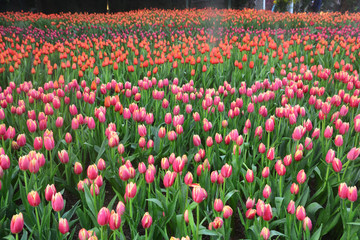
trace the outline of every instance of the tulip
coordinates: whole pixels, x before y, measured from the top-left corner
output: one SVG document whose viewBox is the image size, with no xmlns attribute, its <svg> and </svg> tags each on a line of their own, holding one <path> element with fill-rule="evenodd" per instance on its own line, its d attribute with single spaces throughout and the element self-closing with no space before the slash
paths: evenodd
<svg viewBox="0 0 360 240">
<path fill-rule="evenodd" d="M 349 152 L 347 155 L 347 159 L 352 161 L 356 159 L 357 159 L 360 154 L 360 148 L 357 148 L 353 147 Z"/>
<path fill-rule="evenodd" d="M 347 197 L 349 201 L 354 202 L 357 200 L 358 195 L 357 191 L 357 187 L 355 186 L 351 186 L 353 187 L 348 187 L 348 190 Z"/>
<path fill-rule="evenodd" d="M 174 182 L 177 175 L 177 174 L 178 173 L 174 172 L 167 171 L 164 177 L 163 182 L 164 186 L 167 188 L 172 186 Z"/>
<path fill-rule="evenodd" d="M 340 183 L 340 184 L 338 188 L 338 194 L 341 199 L 346 199 L 348 195 L 348 188 L 346 183 Z"/>
<path fill-rule="evenodd" d="M 248 183 L 252 183 L 254 180 L 254 174 L 252 170 L 248 169 L 245 177 Z"/>
<path fill-rule="evenodd" d="M 146 212 L 143 217 L 141 223 L 142 221 L 142 225 L 144 229 L 147 229 L 151 227 L 153 219 L 152 221 L 152 219 L 151 215 L 147 212 Z"/>
<path fill-rule="evenodd" d="M 42 137 L 38 136 L 40 137 L 35 137 L 34 142 L 34 144 L 33 145 L 35 150 L 40 150 L 43 146 L 43 142 Z"/>
<path fill-rule="evenodd" d="M 186 209 L 184 213 L 184 219 L 186 223 L 189 223 L 189 213 L 187 209 Z"/>
<path fill-rule="evenodd" d="M 50 185 L 48 184 L 45 189 L 45 198 L 47 201 L 51 201 L 54 194 L 55 195 L 56 193 L 56 189 L 54 185 L 55 184 Z"/>
<path fill-rule="evenodd" d="M 226 220 L 227 219 L 232 216 L 233 212 L 233 210 L 230 206 L 226 205 L 225 207 L 224 205 L 222 212 L 223 210 L 223 216 Z"/>
<path fill-rule="evenodd" d="M 269 167 L 264 167 L 262 171 L 262 176 L 263 178 L 267 178 L 269 176 L 270 172 L 269 171 Z"/>
<path fill-rule="evenodd" d="M 125 211 L 125 204 L 121 201 L 119 201 L 116 207 L 116 211 L 121 217 Z"/>
<path fill-rule="evenodd" d="M 89 240 L 87 239 L 91 236 L 90 235 L 86 229 L 83 228 L 79 231 L 78 236 L 79 240 Z"/>
<path fill-rule="evenodd" d="M 251 199 L 249 196 L 246 202 L 246 208 L 249 209 L 253 207 L 254 207 L 255 203 L 255 199 Z"/>
<path fill-rule="evenodd" d="M 215 199 L 214 204 L 214 208 L 216 212 L 221 212 L 223 209 L 223 203 L 221 199 Z"/>
<path fill-rule="evenodd" d="M 263 228 L 260 233 L 260 236 L 265 240 L 269 239 L 270 235 L 270 232 L 268 228 L 264 227 Z"/>
<path fill-rule="evenodd" d="M 325 158 L 326 162 L 328 163 L 332 163 L 332 162 L 335 158 L 335 151 L 331 149 L 329 149 Z"/>
<path fill-rule="evenodd" d="M 119 228 L 121 225 L 121 219 L 120 214 L 117 213 L 113 210 L 112 210 L 110 215 L 109 222 L 109 226 L 111 230 L 115 230 Z"/>
<path fill-rule="evenodd" d="M 304 170 L 300 170 L 297 176 L 297 181 L 299 184 L 303 184 L 306 180 L 306 174 Z"/>
<path fill-rule="evenodd" d="M 34 207 L 38 206 L 40 203 L 40 197 L 38 193 L 39 192 L 33 191 L 31 191 L 27 196 L 28 201 L 31 206 Z"/>
<path fill-rule="evenodd" d="M 229 178 L 231 176 L 232 172 L 232 166 L 226 163 L 221 169 L 221 175 L 225 178 Z"/>
<path fill-rule="evenodd" d="M 23 230 L 24 224 L 23 214 L 21 213 L 14 215 L 13 216 L 11 220 L 10 227 L 11 233 L 16 234 L 20 233 Z"/>
<path fill-rule="evenodd" d="M 274 130 L 275 122 L 273 118 L 270 118 L 266 120 L 265 125 L 265 130 L 269 133 L 273 131 Z"/>
<path fill-rule="evenodd" d="M 129 183 L 128 183 L 125 190 L 125 195 L 128 196 L 126 197 L 131 199 L 134 198 L 137 192 L 137 188 L 136 183 L 131 182 Z"/>
<path fill-rule="evenodd" d="M 290 191 L 291 193 L 296 195 L 297 193 L 298 195 L 299 190 L 299 186 L 295 183 L 294 182 L 291 186 Z"/>
<path fill-rule="evenodd" d="M 58 150 L 58 156 L 61 163 L 65 164 L 69 162 L 69 158 L 68 154 L 66 150 L 62 150 L 60 153 Z"/>
<path fill-rule="evenodd" d="M 305 217 L 303 221 L 303 228 L 305 232 L 307 228 L 308 229 L 309 229 L 310 232 L 312 229 L 312 223 L 310 218 L 309 217 Z"/>
<path fill-rule="evenodd" d="M 294 214 L 295 212 L 295 202 L 292 200 L 291 199 L 287 207 L 287 212 L 291 214 Z"/>
<path fill-rule="evenodd" d="M 336 158 L 334 158 L 334 160 L 332 162 L 332 166 L 335 172 L 340 172 L 342 169 L 342 163 L 340 159 Z"/>
<path fill-rule="evenodd" d="M 205 189 L 200 187 L 201 186 L 197 186 L 193 188 L 192 193 L 192 197 L 195 202 L 200 203 L 207 198 L 207 193 Z"/>
<path fill-rule="evenodd" d="M 104 226 L 108 224 L 110 219 L 110 212 L 108 208 L 104 207 L 102 207 L 98 213 L 97 217 L 97 221 L 100 226 Z"/>
<path fill-rule="evenodd" d="M 245 214 L 246 218 L 251 220 L 252 219 L 255 217 L 257 211 L 254 209 L 249 208 L 246 212 Z"/>
<path fill-rule="evenodd" d="M 57 212 L 61 211 L 63 209 L 64 205 L 64 201 L 62 196 L 59 192 L 52 196 L 52 197 L 51 201 L 53 210 Z"/>
<path fill-rule="evenodd" d="M 82 166 L 80 162 L 75 162 L 74 167 L 74 172 L 76 175 L 80 175 L 81 174 L 83 170 Z"/>
<path fill-rule="evenodd" d="M 95 180 L 98 175 L 98 169 L 96 165 L 97 164 L 93 164 L 89 166 L 88 165 L 87 171 L 87 175 L 90 180 Z"/>
<path fill-rule="evenodd" d="M 193 138 L 193 143 L 195 147 L 197 147 L 201 145 L 201 140 L 199 136 L 200 135 L 194 135 Z"/>
<path fill-rule="evenodd" d="M 184 179 L 184 183 L 189 186 L 190 185 L 193 183 L 193 176 L 191 172 L 189 172 L 185 175 Z"/>
<path fill-rule="evenodd" d="M 306 215 L 305 208 L 302 206 L 298 206 L 296 210 L 296 217 L 299 221 L 303 221 L 305 219 Z"/>
<path fill-rule="evenodd" d="M 213 222 L 212 227 L 213 225 L 214 229 L 218 229 L 222 227 L 223 225 L 223 219 L 220 217 L 216 217 Z"/>
<path fill-rule="evenodd" d="M 267 154 L 267 158 L 270 160 L 273 160 L 275 156 L 274 157 L 275 153 L 275 149 L 276 148 L 272 147 L 268 150 Z"/>
<path fill-rule="evenodd" d="M 264 210 L 263 219 L 266 221 L 270 221 L 272 218 L 272 209 L 270 205 L 271 204 L 265 204 L 264 206 Z"/>
<path fill-rule="evenodd" d="M 267 199 L 267 197 L 268 199 L 271 193 L 271 189 L 269 185 L 266 185 L 263 190 L 263 197 Z"/>
<path fill-rule="evenodd" d="M 69 232 L 69 225 L 67 219 L 61 218 L 60 217 L 59 224 L 59 229 L 60 233 L 65 234 L 68 232 Z"/>
</svg>

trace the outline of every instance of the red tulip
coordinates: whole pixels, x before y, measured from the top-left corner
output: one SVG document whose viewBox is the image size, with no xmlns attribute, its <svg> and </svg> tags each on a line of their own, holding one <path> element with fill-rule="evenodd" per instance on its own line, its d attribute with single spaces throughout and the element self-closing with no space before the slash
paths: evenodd
<svg viewBox="0 0 360 240">
<path fill-rule="evenodd" d="M 264 206 L 264 210 L 263 219 L 266 221 L 270 221 L 272 218 L 272 209 L 270 205 L 271 204 L 265 204 Z"/>
<path fill-rule="evenodd" d="M 222 227 L 223 225 L 223 219 L 220 217 L 216 217 L 213 222 L 212 225 L 214 228 L 214 229 L 218 229 Z"/>
<path fill-rule="evenodd" d="M 125 190 L 125 194 L 127 197 L 128 198 L 134 198 L 137 192 L 137 188 L 136 183 L 135 183 L 132 182 L 128 183 Z"/>
<path fill-rule="evenodd" d="M 112 210 L 110 215 L 109 222 L 109 226 L 111 230 L 115 230 L 119 228 L 121 225 L 121 219 L 120 214 L 114 212 L 114 210 Z"/>
<path fill-rule="evenodd" d="M 63 209 L 64 205 L 64 201 L 62 196 L 59 192 L 52 196 L 52 197 L 51 201 L 53 210 L 57 212 L 61 211 Z"/>
<path fill-rule="evenodd" d="M 87 171 L 87 175 L 90 180 L 95 180 L 98 175 L 98 169 L 96 165 L 97 164 L 93 164 L 89 166 L 88 165 Z"/>
<path fill-rule="evenodd" d="M 338 188 L 338 194 L 341 199 L 346 199 L 348 195 L 348 188 L 346 183 L 340 183 L 340 184 Z"/>
<path fill-rule="evenodd" d="M 303 221 L 303 228 L 305 232 L 307 228 L 308 229 L 309 229 L 310 232 L 312 229 L 312 223 L 310 218 L 309 217 L 305 217 L 305 219 Z"/>
<path fill-rule="evenodd" d="M 299 184 L 303 184 L 306 180 L 306 174 L 304 170 L 300 170 L 298 173 L 297 177 L 297 181 Z"/>
<path fill-rule="evenodd" d="M 254 174 L 252 170 L 248 169 L 245 177 L 247 181 L 247 182 L 252 183 L 254 180 Z"/>
<path fill-rule="evenodd" d="M 28 201 L 31 206 L 34 207 L 38 206 L 40 203 L 40 197 L 38 193 L 39 192 L 33 191 L 31 191 L 27 196 Z"/>
<path fill-rule="evenodd" d="M 60 217 L 59 224 L 59 229 L 60 233 L 65 234 L 68 232 L 69 232 L 69 225 L 67 219 L 61 218 Z"/>
<path fill-rule="evenodd" d="M 141 223 L 142 221 L 142 225 L 144 229 L 150 228 L 152 224 L 152 220 L 153 222 L 152 218 L 148 212 L 146 212 L 143 217 Z"/>
<path fill-rule="evenodd" d="M 295 213 L 295 202 L 292 200 L 291 200 L 288 205 L 287 210 L 288 213 L 293 214 Z"/>
<path fill-rule="evenodd" d="M 221 169 L 221 175 L 225 178 L 229 178 L 231 176 L 232 172 L 232 166 L 226 163 Z"/>
<path fill-rule="evenodd" d="M 223 203 L 221 199 L 215 199 L 214 203 L 214 207 L 215 211 L 220 212 L 223 210 Z"/>
<path fill-rule="evenodd" d="M 108 224 L 110 219 L 110 212 L 108 208 L 104 207 L 102 207 L 98 213 L 97 217 L 97 221 L 100 226 L 103 226 Z"/>
<path fill-rule="evenodd" d="M 299 221 L 303 221 L 305 219 L 306 215 L 305 208 L 302 206 L 298 206 L 296 210 L 296 217 Z"/>
<path fill-rule="evenodd" d="M 263 190 L 263 197 L 267 199 L 267 197 L 268 199 L 271 193 L 271 189 L 269 185 L 266 185 Z"/>
<path fill-rule="evenodd" d="M 358 195 L 357 191 L 357 187 L 355 186 L 351 186 L 353 187 L 348 187 L 348 192 L 347 197 L 349 201 L 354 202 L 357 200 Z"/>
<path fill-rule="evenodd" d="M 200 203 L 207 198 L 207 193 L 205 189 L 200 187 L 201 186 L 197 186 L 193 188 L 192 193 L 192 197 L 195 202 Z"/>
<path fill-rule="evenodd" d="M 270 232 L 268 228 L 264 227 L 263 228 L 261 231 L 260 236 L 265 240 L 269 239 L 270 237 Z"/>
<path fill-rule="evenodd" d="M 10 227 L 11 233 L 16 234 L 20 233 L 23 229 L 24 223 L 24 221 L 22 213 L 18 213 L 20 214 L 13 215 L 12 219 L 11 220 Z"/>
<path fill-rule="evenodd" d="M 226 220 L 227 219 L 232 216 L 233 212 L 232 208 L 230 206 L 226 205 L 225 207 L 224 205 L 222 212 L 223 210 L 223 216 Z"/>
</svg>

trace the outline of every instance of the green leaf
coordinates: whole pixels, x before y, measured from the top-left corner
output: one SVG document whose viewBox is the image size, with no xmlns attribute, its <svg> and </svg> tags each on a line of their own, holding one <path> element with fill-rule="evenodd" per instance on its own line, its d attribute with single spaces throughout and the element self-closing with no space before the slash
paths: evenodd
<svg viewBox="0 0 360 240">
<path fill-rule="evenodd" d="M 360 222 L 350 222 L 346 224 L 352 225 L 359 226 L 360 226 Z"/>
<path fill-rule="evenodd" d="M 321 224 L 320 228 L 312 235 L 310 240 L 316 240 L 320 239 L 321 236 L 322 224 Z"/>
<path fill-rule="evenodd" d="M 306 212 L 312 215 L 314 215 L 319 209 L 323 208 L 319 203 L 315 202 L 311 203 L 306 209 Z"/>
<path fill-rule="evenodd" d="M 237 190 L 233 190 L 227 194 L 224 199 L 224 203 L 226 203 L 232 196 L 234 194 L 237 192 L 240 192 Z"/>
<path fill-rule="evenodd" d="M 273 236 L 277 236 L 286 237 L 286 235 L 277 231 L 273 230 L 271 230 L 270 233 L 270 238 Z"/>
<path fill-rule="evenodd" d="M 204 228 L 200 230 L 199 231 L 199 235 L 215 236 L 219 236 L 219 234 L 217 232 L 209 230 L 205 228 Z"/>
<path fill-rule="evenodd" d="M 146 201 L 149 201 L 154 203 L 158 206 L 163 210 L 164 210 L 164 208 L 162 204 L 158 199 L 152 198 L 150 199 L 146 199 Z"/>
</svg>

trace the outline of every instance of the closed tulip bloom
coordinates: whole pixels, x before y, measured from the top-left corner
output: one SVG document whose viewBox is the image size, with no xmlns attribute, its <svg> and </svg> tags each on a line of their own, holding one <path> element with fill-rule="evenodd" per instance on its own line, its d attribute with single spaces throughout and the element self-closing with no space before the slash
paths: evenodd
<svg viewBox="0 0 360 240">
<path fill-rule="evenodd" d="M 274 130 L 275 122 L 273 118 L 270 118 L 266 120 L 265 125 L 265 129 L 268 133 L 273 131 Z"/>
<path fill-rule="evenodd" d="M 206 143 L 207 147 L 212 147 L 213 143 L 213 140 L 211 136 L 208 136 L 207 141 L 206 139 Z"/>
<path fill-rule="evenodd" d="M 90 235 L 86 229 L 83 228 L 79 231 L 78 236 L 79 240 L 89 240 L 87 239 L 91 236 Z"/>
<path fill-rule="evenodd" d="M 83 170 L 82 166 L 80 162 L 75 162 L 74 167 L 74 172 L 76 175 L 80 175 L 81 174 Z"/>
<path fill-rule="evenodd" d="M 132 182 L 128 183 L 125 190 L 125 194 L 127 197 L 128 198 L 134 198 L 137 192 L 137 188 L 136 183 L 135 183 Z"/>
<path fill-rule="evenodd" d="M 62 210 L 64 206 L 64 201 L 62 196 L 59 192 L 52 196 L 51 204 L 52 202 L 52 207 L 54 211 L 58 212 Z"/>
<path fill-rule="evenodd" d="M 342 135 L 337 135 L 335 138 L 334 142 L 337 147 L 339 147 L 343 145 L 343 139 Z"/>
<path fill-rule="evenodd" d="M 221 175 L 225 178 L 229 178 L 231 176 L 232 172 L 232 166 L 226 163 L 221 169 Z"/>
<path fill-rule="evenodd" d="M 54 185 L 55 184 L 50 185 L 48 184 L 45 189 L 45 198 L 47 201 L 51 201 L 53 196 L 54 194 L 55 196 L 56 190 L 56 189 Z"/>
<path fill-rule="evenodd" d="M 61 163 L 65 164 L 69 162 L 69 158 L 68 154 L 66 150 L 62 150 L 60 153 L 58 150 L 58 156 Z"/>
<path fill-rule="evenodd" d="M 46 150 L 50 151 L 51 150 L 54 148 L 55 144 L 52 131 L 46 130 L 46 132 L 44 134 L 44 143 Z"/>
<path fill-rule="evenodd" d="M 290 192 L 295 195 L 298 194 L 299 190 L 299 188 L 298 184 L 294 183 L 291 185 Z"/>
<path fill-rule="evenodd" d="M 270 237 L 270 232 L 268 228 L 264 227 L 263 228 L 260 233 L 260 235 L 264 240 L 268 240 Z"/>
<path fill-rule="evenodd" d="M 269 167 L 264 167 L 264 169 L 262 171 L 262 176 L 263 178 L 267 178 L 269 176 L 270 172 L 269 171 Z"/>
<path fill-rule="evenodd" d="M 291 200 L 288 205 L 287 208 L 287 212 L 291 214 L 294 214 L 295 212 L 295 202 L 292 200 Z"/>
<path fill-rule="evenodd" d="M 23 214 L 21 213 L 14 215 L 13 216 L 11 220 L 10 227 L 11 233 L 16 234 L 20 233 L 23 230 L 24 224 Z"/>
<path fill-rule="evenodd" d="M 174 172 L 167 171 L 164 177 L 163 182 L 164 186 L 167 188 L 172 186 L 174 182 L 177 175 L 177 174 L 178 173 Z"/>
<path fill-rule="evenodd" d="M 142 137 L 146 136 L 147 132 L 147 130 L 145 126 L 146 125 L 141 124 L 143 125 L 139 125 L 138 128 L 138 134 Z"/>
<path fill-rule="evenodd" d="M 271 220 L 273 215 L 272 214 L 272 209 L 270 204 L 265 204 L 264 207 L 264 211 L 263 218 L 265 221 L 269 221 Z"/>
<path fill-rule="evenodd" d="M 39 137 L 35 137 L 34 142 L 34 144 L 33 145 L 35 150 L 40 150 L 43 146 L 43 142 L 42 137 L 38 136 Z"/>
<path fill-rule="evenodd" d="M 219 175 L 217 171 L 212 171 L 211 174 L 210 179 L 212 183 L 216 183 L 218 178 L 218 174 Z"/>
<path fill-rule="evenodd" d="M 174 172 L 177 172 L 178 173 L 182 171 L 185 165 L 185 161 L 180 157 L 179 157 L 175 158 L 175 159 L 173 163 L 173 168 Z"/>
<path fill-rule="evenodd" d="M 207 198 L 207 193 L 205 189 L 200 187 L 201 186 L 197 186 L 193 188 L 192 193 L 192 197 L 195 202 L 200 203 Z"/>
<path fill-rule="evenodd" d="M 110 215 L 109 222 L 109 226 L 111 230 L 115 230 L 119 228 L 121 225 L 121 219 L 120 214 L 117 213 L 113 210 L 112 210 Z"/>
<path fill-rule="evenodd" d="M 145 173 L 145 179 L 148 184 L 152 183 L 154 181 L 155 175 L 154 171 L 151 169 L 147 169 Z"/>
<path fill-rule="evenodd" d="M 32 133 L 36 131 L 37 127 L 36 122 L 34 120 L 30 119 L 28 119 L 26 123 L 29 131 L 30 132 Z"/>
<path fill-rule="evenodd" d="M 87 175 L 90 180 L 95 180 L 98 175 L 98 169 L 96 165 L 97 164 L 93 164 L 89 166 L 88 165 L 87 171 Z"/>
<path fill-rule="evenodd" d="M 29 170 L 28 169 L 29 164 L 29 160 L 28 156 L 21 156 L 18 161 L 19 169 L 23 171 Z M 0 171 L 4 171 L 3 170 L 0 165 L 1 170 Z M 2 178 L 2 174 L 0 174 L 0 178 Z"/>
<path fill-rule="evenodd" d="M 200 135 L 194 135 L 193 138 L 193 143 L 195 147 L 202 145 L 201 144 L 201 140 L 199 136 Z"/>
<path fill-rule="evenodd" d="M 332 166 L 334 171 L 336 172 L 340 172 L 342 169 L 342 163 L 340 159 L 337 158 L 334 158 L 333 162 L 332 160 Z"/>
<path fill-rule="evenodd" d="M 119 201 L 116 207 L 116 212 L 121 216 L 124 214 L 125 210 L 125 204 L 121 201 Z"/>
<path fill-rule="evenodd" d="M 306 130 L 303 126 L 299 126 L 295 127 L 295 128 L 292 134 L 292 137 L 294 141 L 298 141 L 302 138 L 303 134 L 307 131 Z"/>
<path fill-rule="evenodd" d="M 143 217 L 141 222 L 144 229 L 150 228 L 152 224 L 152 220 L 153 222 L 151 215 L 147 212 L 146 212 Z"/>
<path fill-rule="evenodd" d="M 311 139 L 312 138 L 306 137 L 305 142 L 305 146 L 306 150 L 311 150 L 313 147 L 313 143 Z"/>
<path fill-rule="evenodd" d="M 191 172 L 189 172 L 185 175 L 184 179 L 184 183 L 187 185 L 191 185 L 193 182 L 193 176 Z"/>
<path fill-rule="evenodd" d="M 97 221 L 100 226 L 104 226 L 108 224 L 110 219 L 110 212 L 108 208 L 104 207 L 102 207 L 98 213 L 97 217 Z"/>
<path fill-rule="evenodd" d="M 223 203 L 221 199 L 215 199 L 214 203 L 214 207 L 215 211 L 220 212 L 223 210 Z"/>
<path fill-rule="evenodd" d="M 258 201 L 256 205 L 256 212 L 258 216 L 262 217 L 264 214 L 264 209 L 265 205 L 264 201 L 263 201 L 260 199 L 258 199 Z"/>
<path fill-rule="evenodd" d="M 266 185 L 263 190 L 263 197 L 267 199 L 270 195 L 271 193 L 271 187 L 268 185 Z"/>
<path fill-rule="evenodd" d="M 356 148 L 354 147 L 348 152 L 347 157 L 347 159 L 352 161 L 356 159 L 357 159 L 360 154 L 360 148 Z"/>
<path fill-rule="evenodd" d="M 332 137 L 333 131 L 333 127 L 327 126 L 324 132 L 324 137 L 328 139 Z"/>
<path fill-rule="evenodd" d="M 255 210 L 257 209 L 251 209 L 251 208 L 247 210 L 245 214 L 246 218 L 251 220 L 252 219 L 255 217 L 257 211 Z"/>
<path fill-rule="evenodd" d="M 297 181 L 299 184 L 303 184 L 306 180 L 307 176 L 306 178 L 306 174 L 304 170 L 300 170 L 297 176 Z"/>
<path fill-rule="evenodd" d="M 252 170 L 248 169 L 245 177 L 247 181 L 247 182 L 252 183 L 254 180 L 254 174 Z"/>
<path fill-rule="evenodd" d="M 26 138 L 25 134 L 19 134 L 17 138 L 17 144 L 20 146 L 18 147 L 22 147 L 25 146 L 26 142 Z"/>
<path fill-rule="evenodd" d="M 233 212 L 233 210 L 230 206 L 226 205 L 224 206 L 222 212 L 223 210 L 223 216 L 226 220 L 227 219 L 232 216 Z"/>
<path fill-rule="evenodd" d="M 340 183 L 339 187 L 338 188 L 338 194 L 341 199 L 346 199 L 348 194 L 348 188 L 346 183 Z"/>
<path fill-rule="evenodd" d="M 58 226 L 60 233 L 65 234 L 68 232 L 69 232 L 69 225 L 67 219 L 61 218 L 60 217 L 59 224 L 59 228 Z"/>
<path fill-rule="evenodd" d="M 253 207 L 254 207 L 255 203 L 255 198 L 253 199 L 252 200 L 249 196 L 246 202 L 246 208 L 249 209 Z"/>
<path fill-rule="evenodd" d="M 186 223 L 189 223 L 189 213 L 187 209 L 186 209 L 184 213 L 184 219 Z"/>
<path fill-rule="evenodd" d="M 269 160 L 273 160 L 275 156 L 275 149 L 276 148 L 272 147 L 268 150 L 267 155 L 267 157 Z"/>
<path fill-rule="evenodd" d="M 106 169 L 106 164 L 104 159 L 100 158 L 98 161 L 97 166 L 98 170 L 102 171 Z"/>
<path fill-rule="evenodd" d="M 296 210 L 296 217 L 299 221 L 303 221 L 305 219 L 306 215 L 305 208 L 302 206 L 298 206 Z"/>
<path fill-rule="evenodd" d="M 213 222 L 212 227 L 213 225 L 214 229 L 218 229 L 222 227 L 223 225 L 223 219 L 220 217 L 216 217 Z"/>
<path fill-rule="evenodd" d="M 357 187 L 355 186 L 351 186 L 353 187 L 348 187 L 348 192 L 347 197 L 349 201 L 354 202 L 357 200 L 358 195 L 357 191 Z"/>
<path fill-rule="evenodd" d="M 332 163 L 333 159 L 334 161 L 335 155 L 335 151 L 331 149 L 328 150 L 328 151 L 325 159 L 327 163 Z"/>
<path fill-rule="evenodd" d="M 62 117 L 58 117 L 56 120 L 56 123 L 55 124 L 57 128 L 61 128 L 63 125 L 64 120 L 63 119 Z"/>
<path fill-rule="evenodd" d="M 66 133 L 65 136 L 65 140 L 67 144 L 70 144 L 72 141 L 72 137 L 70 133 Z"/>
<path fill-rule="evenodd" d="M 28 193 L 27 197 L 29 204 L 33 207 L 35 207 L 39 205 L 40 203 L 40 197 L 38 193 L 39 192 L 33 191 L 32 191 Z"/>
<path fill-rule="evenodd" d="M 303 221 L 303 228 L 305 232 L 307 229 L 310 231 L 312 230 L 312 223 L 310 218 L 309 217 L 305 217 L 305 219 Z"/>
</svg>

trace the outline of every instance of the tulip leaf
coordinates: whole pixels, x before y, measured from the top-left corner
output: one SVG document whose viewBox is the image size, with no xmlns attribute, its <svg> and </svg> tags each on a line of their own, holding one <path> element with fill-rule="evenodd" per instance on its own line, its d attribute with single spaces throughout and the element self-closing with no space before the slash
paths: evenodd
<svg viewBox="0 0 360 240">
<path fill-rule="evenodd" d="M 224 199 L 224 203 L 226 203 L 233 195 L 234 194 L 237 192 L 240 192 L 237 190 L 233 190 L 227 194 Z"/>
<path fill-rule="evenodd" d="M 360 226 L 360 222 L 348 222 L 347 224 L 351 225 Z"/>
<path fill-rule="evenodd" d="M 65 218 L 69 220 L 71 219 L 77 209 L 79 204 L 80 204 L 80 201 L 78 201 L 74 204 L 76 205 L 73 205 L 69 211 L 63 214 L 63 218 Z"/>
<path fill-rule="evenodd" d="M 270 233 L 270 238 L 273 236 L 277 236 L 286 237 L 286 235 L 277 231 L 273 230 L 271 230 Z"/>
<path fill-rule="evenodd" d="M 322 225 L 323 227 L 322 223 L 320 227 L 314 234 L 313 233 L 310 240 L 316 240 L 320 239 L 321 235 Z"/>
<path fill-rule="evenodd" d="M 199 230 L 199 235 L 215 236 L 219 236 L 219 233 L 215 232 L 216 231 L 209 230 L 205 228 L 203 228 Z"/>
<path fill-rule="evenodd" d="M 162 209 L 160 210 L 164 210 L 164 208 L 162 204 L 158 199 L 152 198 L 150 199 L 146 199 L 146 201 L 149 201 L 154 203 Z"/>
<path fill-rule="evenodd" d="M 311 203 L 306 209 L 306 212 L 311 215 L 314 215 L 319 209 L 323 208 L 319 203 L 315 202 Z"/>
</svg>

